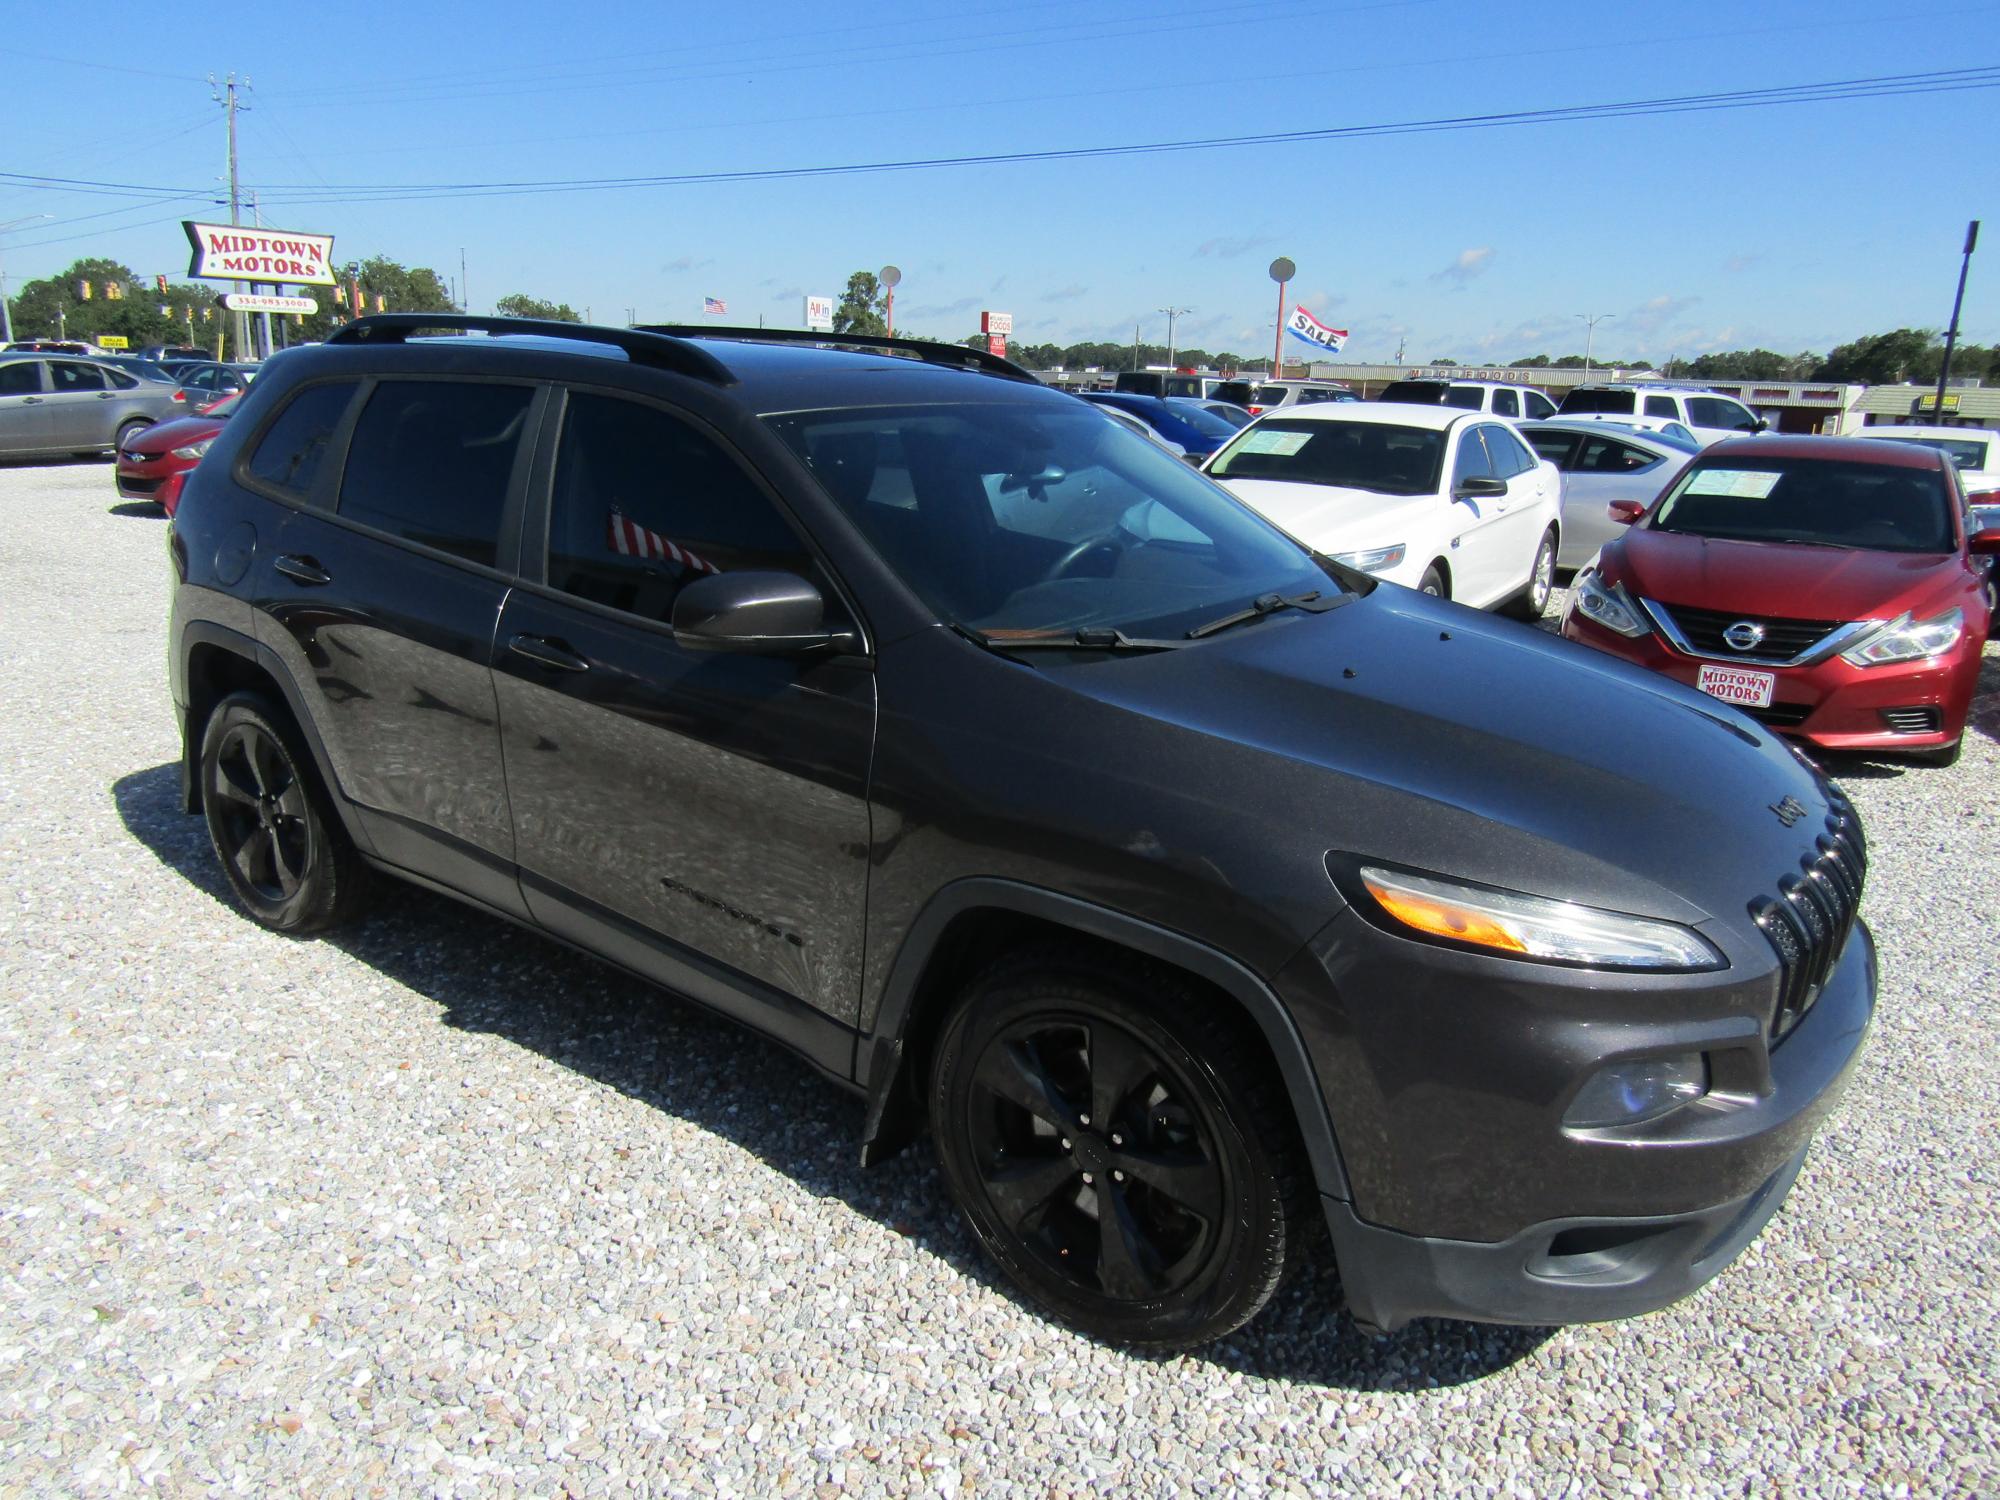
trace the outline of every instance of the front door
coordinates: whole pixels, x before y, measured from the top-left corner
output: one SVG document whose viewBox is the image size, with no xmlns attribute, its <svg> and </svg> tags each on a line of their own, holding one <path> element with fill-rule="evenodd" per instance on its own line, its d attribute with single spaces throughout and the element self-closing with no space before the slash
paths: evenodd
<svg viewBox="0 0 2000 1500">
<path fill-rule="evenodd" d="M 1482 424 L 1466 423 L 1457 428 L 1451 471 L 1451 487 L 1444 499 L 1448 507 L 1451 542 L 1448 559 L 1452 572 L 1451 595 L 1456 601 L 1484 607 L 1506 581 L 1500 528 L 1508 496 L 1473 496 L 1456 499 L 1456 488 L 1470 478 L 1499 478 L 1480 433 Z"/>
<path fill-rule="evenodd" d="M 51 437 L 52 411 L 44 388 L 43 361 L 32 359 L 0 360 L 0 453 L 24 453 L 41 451 L 54 445 Z"/>
<path fill-rule="evenodd" d="M 875 720 L 875 682 L 869 661 L 694 651 L 675 643 L 668 621 L 678 590 L 707 574 L 749 568 L 797 572 L 820 584 L 832 615 L 845 613 L 819 564 L 764 488 L 714 434 L 682 414 L 615 395 L 572 391 L 560 416 L 547 494 L 545 567 L 527 543 L 523 579 L 500 616 L 495 663 L 503 749 L 524 898 L 538 921 L 687 993 L 742 1014 L 744 992 L 765 997 L 754 1021 L 799 1043 L 807 1039 L 785 1019 L 801 1005 L 851 1026 L 858 1013 L 870 820 L 866 795 Z"/>
</svg>

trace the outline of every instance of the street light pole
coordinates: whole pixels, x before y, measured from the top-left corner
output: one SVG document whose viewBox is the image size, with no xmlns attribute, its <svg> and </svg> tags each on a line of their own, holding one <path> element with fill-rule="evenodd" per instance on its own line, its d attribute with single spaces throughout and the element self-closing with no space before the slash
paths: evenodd
<svg viewBox="0 0 2000 1500">
<path fill-rule="evenodd" d="M 1167 363 L 1170 369 L 1174 367 L 1175 342 L 1174 337 L 1174 325 L 1177 317 L 1194 310 L 1190 307 L 1169 307 L 1157 309 L 1168 318 Z"/>
<path fill-rule="evenodd" d="M 1957 334 L 1970 257 L 1976 247 L 1980 221 L 1974 220 L 1969 223 L 1962 253 L 1961 271 L 1958 280 L 1951 320 L 1947 331 L 1940 374 L 1935 401 L 1934 417 L 1938 422 L 1943 422 L 1945 396 L 1955 342 Z"/>
<path fill-rule="evenodd" d="M 1584 379 L 1588 380 L 1591 372 L 1594 341 L 1594 329 L 1599 322 L 1612 319 L 1615 315 L 1607 314 L 1590 315 L 1585 313 L 1576 315 L 1587 324 L 1586 358 L 1584 369 Z"/>
<path fill-rule="evenodd" d="M 4 265 L 0 265 L 0 344 L 12 342 L 14 337 L 6 290 Z M 26 216 L 0 225 L 0 234 L 30 223 L 51 217 L 45 213 Z"/>
</svg>

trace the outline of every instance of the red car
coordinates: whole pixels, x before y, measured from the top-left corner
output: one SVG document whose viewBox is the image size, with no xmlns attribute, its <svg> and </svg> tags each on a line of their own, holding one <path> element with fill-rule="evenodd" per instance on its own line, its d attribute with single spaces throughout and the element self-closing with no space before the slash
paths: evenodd
<svg viewBox="0 0 2000 1500">
<path fill-rule="evenodd" d="M 2000 528 L 1972 532 L 1956 469 L 1942 454 L 1918 446 L 1825 438 L 1758 437 L 1717 443 L 1696 456 L 1650 507 L 1614 501 L 1613 517 L 1633 524 L 1574 582 L 1561 633 L 1700 689 L 1824 751 L 1906 751 L 1943 765 L 1957 758 L 1991 623 L 1987 572 L 2000 546 Z"/>
<path fill-rule="evenodd" d="M 239 401 L 240 393 L 224 397 L 197 414 L 156 423 L 136 433 L 116 454 L 115 480 L 117 492 L 122 498 L 158 503 L 169 518 L 175 513 L 186 474 L 192 471 Z"/>
</svg>

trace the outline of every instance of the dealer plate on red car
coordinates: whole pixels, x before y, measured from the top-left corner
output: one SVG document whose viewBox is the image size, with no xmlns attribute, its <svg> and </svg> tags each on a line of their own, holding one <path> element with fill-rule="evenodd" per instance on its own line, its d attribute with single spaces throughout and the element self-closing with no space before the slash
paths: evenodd
<svg viewBox="0 0 2000 1500">
<path fill-rule="evenodd" d="M 1775 673 L 1717 665 L 1704 664 L 1699 668 L 1697 685 L 1700 690 L 1732 705 L 1749 708 L 1770 706 L 1773 700 Z"/>
</svg>

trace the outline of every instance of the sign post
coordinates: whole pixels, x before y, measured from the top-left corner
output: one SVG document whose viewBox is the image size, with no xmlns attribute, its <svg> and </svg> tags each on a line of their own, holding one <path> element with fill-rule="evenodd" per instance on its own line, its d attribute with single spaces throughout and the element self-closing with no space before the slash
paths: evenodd
<svg viewBox="0 0 2000 1500">
<path fill-rule="evenodd" d="M 1278 302 L 1276 323 L 1274 329 L 1274 350 L 1271 372 L 1271 379 L 1282 379 L 1282 339 L 1286 317 L 1286 285 L 1296 275 L 1296 265 L 1289 257 L 1279 257 L 1270 264 L 1269 275 L 1278 285 Z"/>
<path fill-rule="evenodd" d="M 891 264 L 883 267 L 878 275 L 878 281 L 886 290 L 885 306 L 887 333 L 890 337 L 894 335 L 894 321 L 893 310 L 895 289 L 902 278 L 902 273 L 897 266 Z"/>
</svg>

